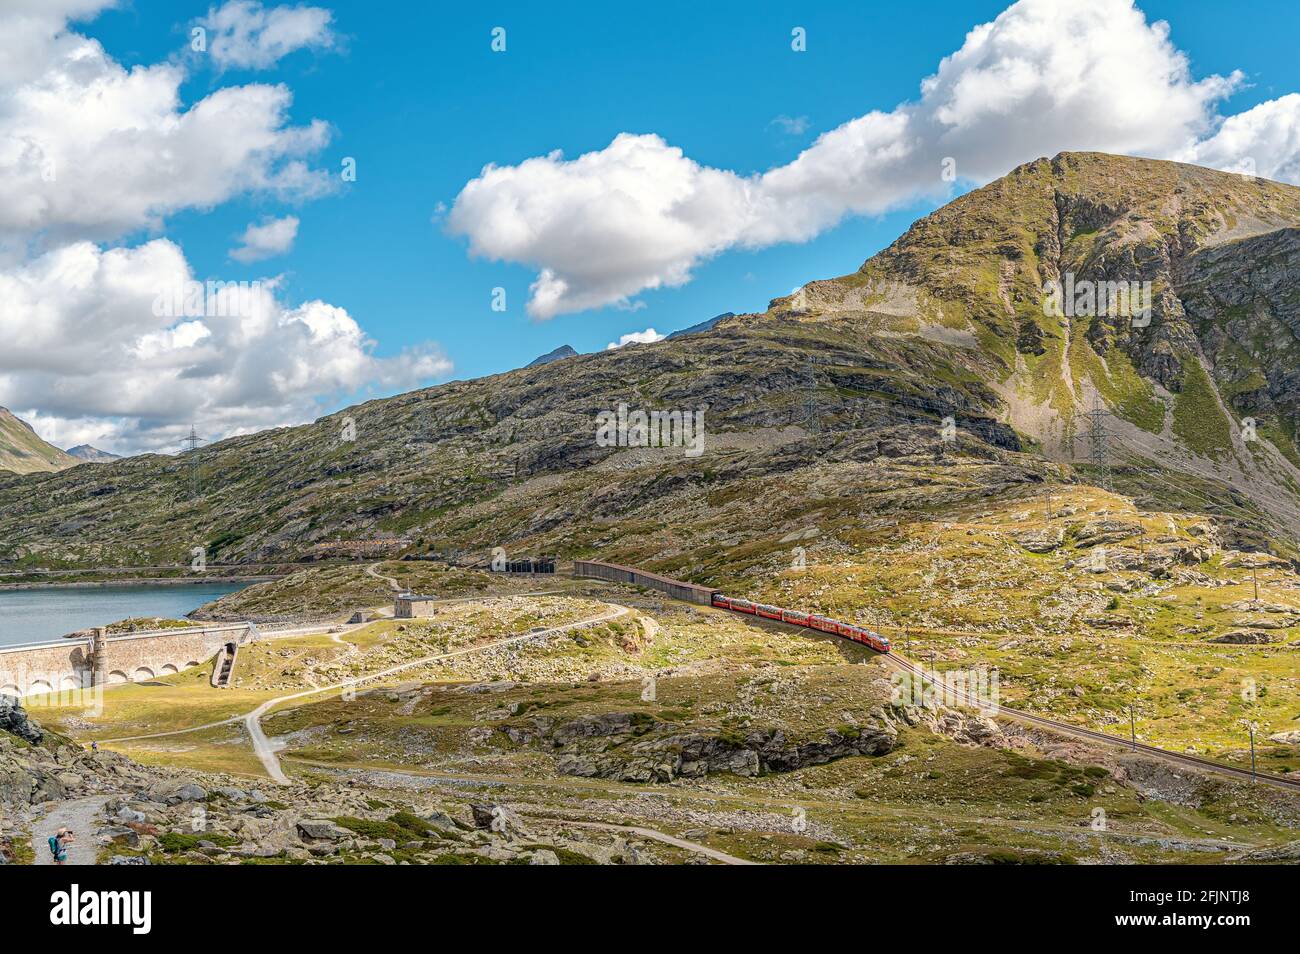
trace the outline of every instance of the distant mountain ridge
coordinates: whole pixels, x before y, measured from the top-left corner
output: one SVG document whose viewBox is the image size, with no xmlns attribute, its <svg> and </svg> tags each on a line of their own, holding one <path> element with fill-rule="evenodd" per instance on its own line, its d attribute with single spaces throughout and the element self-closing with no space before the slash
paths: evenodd
<svg viewBox="0 0 1300 954">
<path fill-rule="evenodd" d="M 68 454 L 83 461 L 95 463 L 104 463 L 121 459 L 121 455 L 114 454 L 110 452 L 103 451 L 89 444 L 83 444 L 67 449 Z"/>
<path fill-rule="evenodd" d="M 39 437 L 31 425 L 16 416 L 6 408 L 0 406 L 0 469 L 22 474 L 59 471 L 82 463 L 79 459 L 50 444 Z"/>
<path fill-rule="evenodd" d="M 570 357 L 577 356 L 578 352 L 567 343 L 547 353 L 536 358 L 524 367 L 531 368 L 543 365 L 559 360 Z"/>
<path fill-rule="evenodd" d="M 0 562 L 29 559 L 126 564 L 187 560 L 193 539 L 207 543 L 209 558 L 236 561 L 299 559 L 323 541 L 397 533 L 434 552 L 500 546 L 514 552 L 597 554 L 704 581 L 725 573 L 730 554 L 811 526 L 881 526 L 900 510 L 940 511 L 963 501 L 1031 491 L 1049 480 L 1115 484 L 1138 499 L 1214 515 L 1232 539 L 1300 559 L 1294 531 L 1300 511 L 1300 188 L 1177 163 L 1089 153 L 1065 153 L 1027 164 L 927 215 L 852 275 L 807 283 L 760 313 L 710 319 L 713 327 L 630 348 L 619 348 L 366 402 L 305 425 L 228 438 L 179 457 L 150 454 L 46 477 L 0 477 Z M 600 443 L 595 422 L 601 413 L 622 407 L 706 412 L 707 435 L 701 457 Z M 1148 320 L 1084 311 L 1058 315 L 1046 306 L 1050 284 L 1151 283 Z M 357 440 L 337 440 L 343 418 L 354 419 Z"/>
<path fill-rule="evenodd" d="M 726 312 L 686 328 L 675 331 L 669 334 L 667 338 L 672 339 L 711 330 L 720 322 L 726 319 L 735 317 L 735 313 L 731 312 Z"/>
</svg>

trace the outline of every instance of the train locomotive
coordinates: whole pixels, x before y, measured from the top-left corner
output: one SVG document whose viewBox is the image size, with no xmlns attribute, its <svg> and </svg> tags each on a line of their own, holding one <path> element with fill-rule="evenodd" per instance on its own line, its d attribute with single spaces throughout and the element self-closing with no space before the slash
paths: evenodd
<svg viewBox="0 0 1300 954">
<path fill-rule="evenodd" d="M 728 597 L 720 593 L 714 593 L 710 603 L 715 607 L 804 627 L 839 636 L 869 647 L 880 653 L 889 653 L 890 643 L 888 638 L 867 628 L 807 612 L 787 609 L 737 598 Z"/>
</svg>

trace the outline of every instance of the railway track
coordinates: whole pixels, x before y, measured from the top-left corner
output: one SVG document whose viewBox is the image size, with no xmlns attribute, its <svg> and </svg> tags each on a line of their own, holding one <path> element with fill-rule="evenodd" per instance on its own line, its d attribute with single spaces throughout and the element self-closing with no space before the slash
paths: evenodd
<svg viewBox="0 0 1300 954">
<path fill-rule="evenodd" d="M 998 705 L 997 712 L 999 716 L 1048 729 L 1063 734 L 1141 753 L 1173 763 L 1243 779 L 1267 784 L 1292 792 L 1300 792 L 1300 780 L 1265 772 L 1258 772 L 1194 755 L 1179 753 L 1143 743 L 1137 743 L 1101 732 L 1005 706 Z M 984 704 L 966 690 L 948 683 L 894 652 L 882 655 L 886 663 L 914 677 L 938 686 L 960 702 L 975 708 L 983 708 Z"/>
<path fill-rule="evenodd" d="M 1261 782 L 1290 792 L 1300 792 L 1300 779 L 1242 768 L 1199 756 L 1181 753 L 1134 741 L 1129 741 L 1104 733 L 998 704 L 997 714 L 1014 720 L 1048 729 L 1061 734 L 1123 748 L 1181 765 L 1254 782 Z M 896 647 L 886 644 L 882 653 L 875 642 L 856 638 L 851 631 L 864 632 L 861 627 L 848 626 L 849 633 L 843 627 L 836 632 L 809 626 L 807 619 L 817 619 L 802 613 L 742 600 L 738 601 L 715 592 L 711 602 L 714 607 L 782 625 L 791 625 L 836 635 L 872 649 L 880 653 L 886 664 L 940 688 L 959 704 L 979 709 L 987 708 L 986 704 L 963 687 L 955 686 L 944 680 L 942 673 L 929 673 L 897 652 Z M 760 612 L 764 608 L 779 615 L 774 617 Z M 806 619 L 786 619 L 787 612 Z M 750 609 L 742 609 L 730 603 L 741 603 Z M 846 626 L 834 620 L 826 620 L 840 627 Z M 870 636 L 875 631 L 865 630 Z"/>
</svg>

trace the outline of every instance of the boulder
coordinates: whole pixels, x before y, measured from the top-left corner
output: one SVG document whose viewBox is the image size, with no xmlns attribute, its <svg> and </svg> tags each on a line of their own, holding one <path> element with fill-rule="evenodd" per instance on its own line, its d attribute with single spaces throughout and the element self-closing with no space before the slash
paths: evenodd
<svg viewBox="0 0 1300 954">
<path fill-rule="evenodd" d="M 1029 552 L 1042 554 L 1054 551 L 1062 545 L 1064 534 L 1062 528 L 1045 528 L 1037 530 L 1026 531 L 1015 535 L 1014 539 L 1022 547 Z"/>
<path fill-rule="evenodd" d="M 1097 520 L 1073 527 L 1075 544 L 1081 548 L 1112 544 L 1138 536 L 1143 532 L 1141 526 L 1135 523 L 1116 520 Z"/>
<path fill-rule="evenodd" d="M 424 820 L 428 822 L 431 826 L 440 831 L 446 833 L 459 833 L 460 827 L 452 817 L 441 811 L 434 811 L 424 816 Z"/>
<path fill-rule="evenodd" d="M 518 814 L 505 805 L 492 805 L 476 803 L 470 805 L 474 823 L 478 828 L 500 832 L 523 831 L 523 826 Z"/>
<path fill-rule="evenodd" d="M 351 837 L 351 833 L 329 820 L 299 820 L 296 826 L 297 834 L 305 841 L 338 841 Z"/>
<path fill-rule="evenodd" d="M 7 732 L 20 738 L 34 745 L 40 744 L 44 738 L 44 733 L 38 724 L 32 721 L 20 704 L 8 696 L 1 696 L 0 701 L 0 731 Z"/>
<path fill-rule="evenodd" d="M 1207 642 L 1216 643 L 1251 645 L 1267 644 L 1275 641 L 1275 637 L 1271 633 L 1257 631 L 1241 630 L 1229 632 L 1217 637 L 1212 638 Z"/>
</svg>

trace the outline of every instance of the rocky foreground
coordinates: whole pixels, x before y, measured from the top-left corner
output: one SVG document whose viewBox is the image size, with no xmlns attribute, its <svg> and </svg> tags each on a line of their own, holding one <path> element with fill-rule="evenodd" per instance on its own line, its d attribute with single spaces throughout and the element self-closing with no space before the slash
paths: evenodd
<svg viewBox="0 0 1300 954">
<path fill-rule="evenodd" d="M 656 861 L 656 849 L 612 831 L 567 830 L 563 822 L 525 820 L 512 808 L 487 802 L 447 803 L 430 799 L 410 805 L 394 801 L 388 792 L 378 797 L 357 783 L 321 783 L 269 788 L 248 784 L 249 780 L 141 765 L 113 752 L 84 750 L 33 722 L 21 708 L 0 709 L 0 864 L 30 863 L 30 833 L 45 837 L 40 822 L 53 807 L 100 798 L 91 831 L 77 832 L 80 842 L 94 842 L 100 864 L 200 863 L 549 864 L 643 863 Z"/>
</svg>

